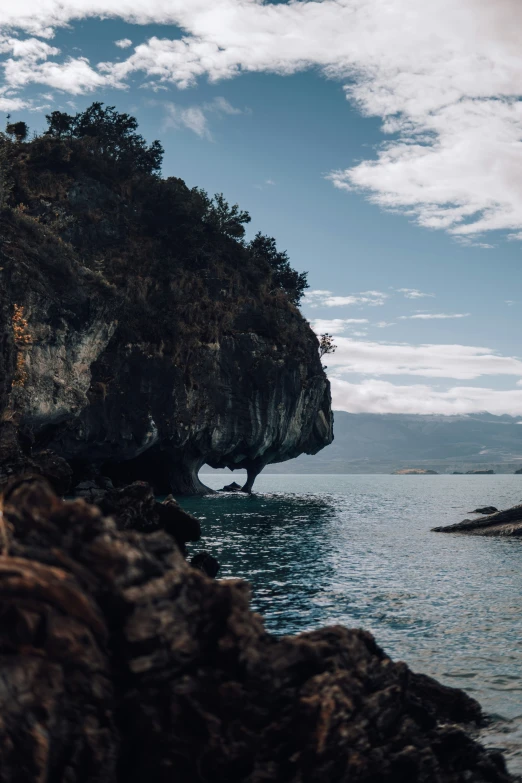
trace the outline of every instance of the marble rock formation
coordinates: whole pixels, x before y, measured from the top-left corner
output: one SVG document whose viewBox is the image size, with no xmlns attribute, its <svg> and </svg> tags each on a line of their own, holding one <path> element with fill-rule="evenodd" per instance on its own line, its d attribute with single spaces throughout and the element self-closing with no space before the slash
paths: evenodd
<svg viewBox="0 0 522 783">
<path fill-rule="evenodd" d="M 24 146 L 13 167 L 13 202 L 23 202 L 23 209 L 0 210 L 0 484 L 22 471 L 36 472 L 26 461 L 39 451 L 53 452 L 70 463 L 77 478 L 94 468 L 121 486 L 140 478 L 154 484 L 157 493 L 191 494 L 209 492 L 197 476 L 202 464 L 247 470 L 246 492 L 265 465 L 316 452 L 333 441 L 330 388 L 319 358 L 317 338 L 303 316 L 281 289 L 273 289 L 268 269 L 250 257 L 242 244 L 214 230 L 197 218 L 175 213 L 190 206 L 196 197 L 180 180 L 122 180 L 108 167 L 96 175 L 72 164 L 70 151 L 56 164 L 55 156 L 64 153 L 58 142 L 45 153 L 37 153 L 45 139 Z M 160 211 L 164 215 L 161 226 L 153 223 Z"/>
</svg>

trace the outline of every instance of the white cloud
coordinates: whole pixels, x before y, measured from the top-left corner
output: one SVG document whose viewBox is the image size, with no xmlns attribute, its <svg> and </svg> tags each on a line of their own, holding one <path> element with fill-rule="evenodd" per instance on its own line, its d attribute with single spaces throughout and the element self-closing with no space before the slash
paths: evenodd
<svg viewBox="0 0 522 783">
<path fill-rule="evenodd" d="M 469 346 L 456 344 L 421 344 L 397 343 L 355 340 L 348 337 L 338 337 L 336 341 L 337 347 L 335 354 L 329 356 L 328 366 L 334 368 L 336 377 L 347 373 L 357 373 L 376 376 L 393 375 L 402 375 L 447 378 L 462 380 L 469 380 L 484 376 L 509 375 L 522 376 L 522 360 L 514 357 L 500 355 L 486 347 Z"/>
<path fill-rule="evenodd" d="M 52 46 L 41 40 L 34 38 L 20 39 L 12 37 L 8 38 L 0 38 L 0 53 L 9 53 L 15 57 L 34 61 L 47 59 L 50 56 L 54 56 L 60 54 L 60 49 Z"/>
<path fill-rule="evenodd" d="M 178 129 L 185 128 L 192 131 L 202 138 L 206 138 L 212 141 L 212 135 L 208 125 L 208 115 L 213 114 L 219 116 L 224 114 L 229 115 L 243 114 L 243 110 L 234 107 L 225 99 L 221 97 L 216 97 L 213 101 L 204 103 L 199 105 L 183 106 L 170 102 L 162 104 L 167 114 L 164 125 L 167 128 L 171 128 Z"/>
<path fill-rule="evenodd" d="M 397 291 L 404 294 L 405 297 L 411 299 L 415 299 L 429 297 L 433 297 L 436 295 L 422 292 L 417 289 L 403 288 L 398 288 Z"/>
<path fill-rule="evenodd" d="M 208 127 L 206 114 L 201 106 L 196 106 L 182 107 L 173 103 L 167 103 L 165 107 L 167 115 L 164 125 L 167 128 L 179 129 L 184 128 L 191 130 L 199 136 L 211 139 L 211 134 Z"/>
<path fill-rule="evenodd" d="M 82 94 L 109 85 L 116 86 L 111 79 L 100 74 L 90 66 L 89 62 L 86 58 L 80 57 L 78 58 L 68 58 L 65 62 L 60 64 L 49 61 L 38 63 L 33 59 L 29 58 L 16 59 L 10 58 L 3 63 L 6 81 L 11 88 L 19 89 L 33 83 L 45 85 L 74 95 Z"/>
<path fill-rule="evenodd" d="M 462 318 L 469 317 L 470 313 L 458 313 L 454 314 L 440 313 L 435 313 L 419 312 L 412 315 L 404 316 L 399 316 L 399 320 L 409 320 L 413 319 L 428 320 L 435 320 L 458 319 Z"/>
<path fill-rule="evenodd" d="M 360 189 L 385 208 L 400 209 L 426 227 L 443 229 L 464 239 L 473 237 L 480 246 L 482 232 L 499 229 L 517 234 L 522 231 L 522 60 L 520 41 L 522 6 L 519 0 L 448 0 L 333 0 L 266 3 L 256 0 L 90 0 L 21 0 L 0 5 L 0 27 L 50 38 L 54 28 L 88 17 L 119 18 L 131 23 L 173 24 L 183 29 L 183 37 L 175 40 L 155 37 L 137 47 L 125 61 L 100 64 L 96 69 L 81 60 L 52 63 L 53 67 L 28 68 L 23 53 L 6 71 L 7 84 L 20 89 L 33 81 L 77 93 L 105 85 L 123 86 L 131 75 L 143 74 L 145 79 L 186 87 L 205 75 L 213 82 L 249 71 L 288 74 L 316 66 L 328 76 L 346 81 L 346 95 L 365 115 L 383 118 L 383 130 L 391 136 L 374 158 L 332 174 L 332 182 L 339 188 Z"/>
<path fill-rule="evenodd" d="M 212 102 L 205 104 L 208 111 L 214 111 L 218 113 L 229 115 L 238 115 L 243 114 L 245 110 L 235 107 L 228 102 L 223 96 L 217 96 Z"/>
<path fill-rule="evenodd" d="M 114 42 L 115 46 L 122 49 L 129 48 L 132 44 L 132 40 L 128 38 L 122 38 L 124 39 L 117 40 Z"/>
<path fill-rule="evenodd" d="M 310 307 L 315 308 L 320 306 L 325 307 L 332 307 L 356 305 L 382 306 L 389 295 L 378 291 L 367 291 L 352 295 L 344 296 L 334 295 L 332 291 L 316 289 L 316 290 L 307 291 L 304 296 L 304 304 L 308 304 Z"/>
<path fill-rule="evenodd" d="M 6 112 L 8 113 L 22 110 L 31 107 L 31 102 L 24 100 L 21 98 L 11 98 L 0 95 L 0 111 Z"/>
<path fill-rule="evenodd" d="M 312 321 L 312 327 L 316 334 L 320 335 L 325 333 L 329 333 L 335 335 L 346 332 L 350 326 L 352 326 L 368 324 L 368 319 L 361 318 L 363 319 L 347 318 L 349 319 L 316 319 Z M 354 336 L 358 336 L 359 333 L 354 332 Z"/>
<path fill-rule="evenodd" d="M 387 381 L 371 379 L 358 383 L 352 383 L 334 377 L 331 381 L 332 387 L 333 409 L 355 413 L 440 414 L 449 415 L 487 411 L 493 414 L 505 414 L 518 415 L 522 414 L 522 390 L 501 390 L 477 387 L 454 387 L 445 391 L 441 391 L 431 386 L 422 384 L 406 385 L 396 385 Z M 327 358 L 331 365 L 331 355 Z"/>
<path fill-rule="evenodd" d="M 380 328 L 387 328 L 397 324 L 393 322 L 380 321 L 372 324 L 374 326 Z"/>
</svg>

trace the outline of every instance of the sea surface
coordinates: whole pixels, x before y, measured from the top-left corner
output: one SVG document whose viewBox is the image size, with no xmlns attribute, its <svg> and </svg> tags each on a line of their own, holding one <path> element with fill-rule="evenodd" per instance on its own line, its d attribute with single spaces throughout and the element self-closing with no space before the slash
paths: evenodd
<svg viewBox="0 0 522 783">
<path fill-rule="evenodd" d="M 462 476 L 324 475 L 262 475 L 257 479 L 254 496 L 223 494 L 181 499 L 183 506 L 202 521 L 203 540 L 194 549 L 208 549 L 221 563 L 220 577 L 242 577 L 251 583 L 253 591 L 252 607 L 264 615 L 266 627 L 275 634 L 295 633 L 334 623 L 369 629 L 390 656 L 449 685 L 463 688 L 481 702 L 486 713 L 494 719 L 480 737 L 489 746 L 504 749 L 512 772 L 522 773 L 522 539 L 500 539 L 430 533 L 432 526 L 454 523 L 470 516 L 469 510 L 489 504 L 501 509 L 522 501 L 522 475 Z M 207 485 L 217 489 L 232 480 L 231 474 L 201 475 Z"/>
</svg>

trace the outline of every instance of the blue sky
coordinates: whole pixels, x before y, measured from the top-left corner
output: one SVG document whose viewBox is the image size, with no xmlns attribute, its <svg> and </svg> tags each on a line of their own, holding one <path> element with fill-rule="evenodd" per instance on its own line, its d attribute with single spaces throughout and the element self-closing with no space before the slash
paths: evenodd
<svg viewBox="0 0 522 783">
<path fill-rule="evenodd" d="M 135 115 L 147 139 L 160 138 L 165 148 L 164 173 L 224 195 L 252 214 L 251 230 L 274 235 L 297 269 L 308 271 L 311 291 L 301 309 L 320 331 L 334 332 L 338 349 L 327 361 L 336 407 L 351 411 L 451 413 L 485 410 L 522 414 L 522 351 L 519 346 L 522 220 L 522 56 L 512 30 L 521 11 L 515 0 L 500 0 L 495 10 L 476 0 L 439 0 L 425 9 L 412 0 L 330 0 L 268 4 L 258 0 L 147 0 L 70 0 L 23 0 L 0 11 L 0 63 L 3 67 L 0 109 L 42 131 L 46 111 L 57 108 L 73 112 L 99 99 Z"/>
</svg>

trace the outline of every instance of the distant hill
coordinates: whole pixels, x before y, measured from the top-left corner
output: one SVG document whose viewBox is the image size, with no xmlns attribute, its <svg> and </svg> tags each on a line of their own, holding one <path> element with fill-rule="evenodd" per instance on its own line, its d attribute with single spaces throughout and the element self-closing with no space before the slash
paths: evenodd
<svg viewBox="0 0 522 783">
<path fill-rule="evenodd" d="M 303 455 L 289 462 L 267 466 L 264 472 L 287 473 L 386 473 L 405 468 L 420 468 L 445 473 L 478 469 L 492 469 L 498 472 L 512 472 L 522 467 L 522 417 L 496 416 L 486 413 L 452 416 L 430 415 L 374 414 L 352 414 L 336 411 L 334 415 L 334 442 L 314 456 Z"/>
</svg>

